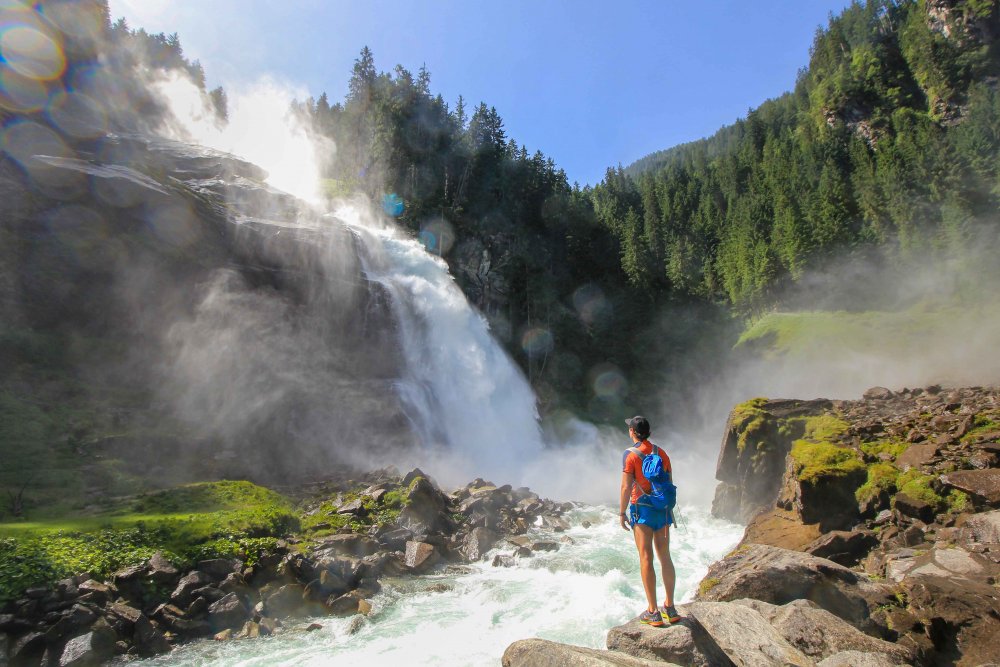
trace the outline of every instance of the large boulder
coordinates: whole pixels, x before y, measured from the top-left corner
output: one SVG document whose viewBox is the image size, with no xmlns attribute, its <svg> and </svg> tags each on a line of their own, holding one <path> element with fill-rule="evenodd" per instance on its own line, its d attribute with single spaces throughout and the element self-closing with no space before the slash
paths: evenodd
<svg viewBox="0 0 1000 667">
<path fill-rule="evenodd" d="M 66 644 L 59 659 L 58 667 L 96 667 L 113 656 L 115 652 L 116 637 L 114 632 L 105 624 L 101 626 L 96 626 L 89 632 L 69 640 Z"/>
<path fill-rule="evenodd" d="M 505 651 L 502 658 L 502 667 L 671 667 L 673 663 L 639 658 L 613 651 L 606 651 L 562 644 L 540 639 L 525 639 L 513 643 Z"/>
<path fill-rule="evenodd" d="M 809 600 L 798 600 L 779 606 L 757 600 L 743 599 L 734 603 L 754 609 L 790 644 L 811 659 L 821 660 L 846 651 L 854 651 L 884 655 L 893 664 L 910 664 L 915 657 L 906 647 L 869 636 Z"/>
<path fill-rule="evenodd" d="M 761 510 L 772 506 L 777 496 L 785 469 L 785 460 L 793 439 L 787 429 L 782 429 L 784 419 L 818 414 L 832 406 L 828 400 L 806 401 L 754 399 L 735 407 L 728 418 L 716 470 L 716 477 L 721 483 L 717 488 L 712 510 L 714 516 L 745 523 Z"/>
<path fill-rule="evenodd" d="M 460 549 L 463 555 L 470 561 L 480 561 L 499 539 L 499 535 L 490 529 L 483 527 L 475 527 L 464 539 Z"/>
<path fill-rule="evenodd" d="M 415 573 L 420 573 L 425 571 L 431 567 L 439 560 L 440 556 L 435 546 L 424 542 L 412 541 L 407 541 L 404 558 L 404 563 L 407 569 Z"/>
<path fill-rule="evenodd" d="M 427 477 L 418 475 L 412 479 L 407 490 L 404 506 L 397 521 L 399 525 L 411 531 L 416 535 L 425 536 L 447 530 L 450 526 L 450 521 L 446 513 L 448 498 Z"/>
<path fill-rule="evenodd" d="M 235 593 L 229 593 L 208 607 L 209 621 L 215 631 L 242 626 L 249 617 L 249 612 L 240 599 Z"/>
<path fill-rule="evenodd" d="M 695 602 L 687 605 L 686 612 L 695 618 L 716 644 L 733 663 L 741 667 L 764 667 L 772 665 L 792 665 L 804 667 L 812 665 L 812 661 L 789 643 L 755 610 L 748 606 L 715 602 Z"/>
<path fill-rule="evenodd" d="M 780 605 L 801 599 L 810 600 L 835 615 L 864 630 L 876 630 L 870 616 L 870 608 L 892 601 L 892 592 L 888 586 L 872 582 L 868 578 L 832 561 L 803 553 L 766 545 L 747 544 L 712 565 L 700 586 L 699 600 L 708 601 L 727 601 L 749 598 Z"/>
<path fill-rule="evenodd" d="M 832 531 L 824 534 L 808 545 L 803 550 L 807 553 L 819 557 L 828 559 L 845 566 L 851 566 L 856 564 L 873 548 L 879 543 L 878 536 L 871 530 L 856 530 L 854 531 Z"/>
<path fill-rule="evenodd" d="M 980 513 L 965 516 L 962 521 L 959 533 L 961 540 L 969 544 L 1000 545 L 1000 510 Z"/>
<path fill-rule="evenodd" d="M 940 476 L 940 481 L 946 485 L 971 494 L 992 506 L 1000 506 L 1000 469 L 992 468 L 980 470 L 962 470 L 944 474 Z"/>
<path fill-rule="evenodd" d="M 688 615 L 687 606 L 682 605 L 679 609 L 684 616 L 680 622 L 661 628 L 653 628 L 634 619 L 623 625 L 614 627 L 607 633 L 606 644 L 608 649 L 644 659 L 672 662 L 691 667 L 709 667 L 728 664 L 728 659 L 718 646 L 697 621 Z"/>
</svg>

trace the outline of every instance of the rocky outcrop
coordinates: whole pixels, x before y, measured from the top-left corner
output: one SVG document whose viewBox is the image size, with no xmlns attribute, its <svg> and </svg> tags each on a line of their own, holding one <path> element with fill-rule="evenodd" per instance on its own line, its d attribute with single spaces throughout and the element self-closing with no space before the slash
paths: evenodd
<svg viewBox="0 0 1000 667">
<path fill-rule="evenodd" d="M 613 651 L 604 651 L 569 645 L 538 639 L 527 639 L 515 642 L 506 649 L 502 658 L 502 667 L 676 667 L 673 663 L 639 658 Z"/>
<path fill-rule="evenodd" d="M 734 519 L 742 513 L 724 501 L 732 495 L 727 474 L 742 453 L 732 444 L 772 436 L 758 451 L 788 451 L 782 473 L 770 477 L 773 500 L 750 519 L 740 548 L 712 566 L 701 584 L 700 600 L 731 601 L 746 598 L 774 624 L 784 623 L 764 604 L 789 606 L 810 603 L 865 633 L 868 642 L 888 642 L 897 651 L 877 660 L 856 657 L 870 651 L 862 645 L 837 644 L 839 653 L 818 654 L 792 637 L 791 644 L 820 664 L 979 664 L 1000 661 L 1000 648 L 985 639 L 1000 629 L 1000 597 L 994 584 L 1000 576 L 1000 393 L 996 388 L 948 389 L 932 386 L 916 389 L 871 388 L 861 400 L 808 404 L 810 410 L 781 418 L 768 407 L 788 405 L 786 401 L 755 400 L 751 406 L 761 421 L 746 420 L 747 403 L 734 410 L 720 460 L 720 486 L 714 511 Z M 813 617 L 808 631 L 799 629 L 798 636 L 818 636 L 815 629 L 833 626 Z M 757 486 L 756 497 L 766 498 L 770 490 Z M 805 619 L 818 611 L 783 617 Z"/>
</svg>

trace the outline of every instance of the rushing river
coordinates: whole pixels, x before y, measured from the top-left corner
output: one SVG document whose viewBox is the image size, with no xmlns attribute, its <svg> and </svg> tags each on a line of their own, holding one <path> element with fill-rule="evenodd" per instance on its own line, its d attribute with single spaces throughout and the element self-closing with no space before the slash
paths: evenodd
<svg viewBox="0 0 1000 667">
<path fill-rule="evenodd" d="M 615 509 L 589 506 L 569 513 L 572 529 L 560 534 L 532 530 L 532 535 L 569 540 L 557 552 L 541 552 L 508 568 L 491 566 L 493 553 L 511 553 L 512 548 L 499 547 L 482 563 L 442 570 L 425 576 L 383 580 L 383 589 L 373 600 L 373 612 L 367 617 L 305 619 L 286 623 L 286 631 L 268 638 L 219 642 L 207 640 L 186 645 L 169 654 L 141 663 L 145 665 L 197 666 L 404 665 L 453 666 L 498 665 L 506 646 L 519 639 L 535 637 L 603 649 L 608 630 L 638 614 L 644 605 L 634 544 L 631 535 L 618 527 Z M 672 532 L 672 552 L 677 574 L 677 598 L 690 599 L 709 564 L 722 556 L 740 540 L 742 527 L 713 518 L 701 509 L 685 508 L 681 515 L 681 526 Z M 312 621 L 321 624 L 323 629 L 307 632 L 303 629 Z"/>
</svg>

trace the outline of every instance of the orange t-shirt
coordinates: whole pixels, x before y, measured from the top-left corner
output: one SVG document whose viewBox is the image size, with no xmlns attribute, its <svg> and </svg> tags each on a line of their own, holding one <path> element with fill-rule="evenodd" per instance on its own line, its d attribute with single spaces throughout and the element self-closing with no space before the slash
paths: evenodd
<svg viewBox="0 0 1000 667">
<path fill-rule="evenodd" d="M 642 458 L 630 449 L 626 451 L 623 462 L 623 472 L 632 474 L 636 480 L 631 493 L 631 503 L 635 504 L 641 495 L 651 490 L 651 484 L 642 472 Z M 648 439 L 634 445 L 645 456 L 653 452 L 653 445 Z M 672 475 L 671 461 L 662 448 L 657 447 L 663 462 L 664 469 Z"/>
</svg>

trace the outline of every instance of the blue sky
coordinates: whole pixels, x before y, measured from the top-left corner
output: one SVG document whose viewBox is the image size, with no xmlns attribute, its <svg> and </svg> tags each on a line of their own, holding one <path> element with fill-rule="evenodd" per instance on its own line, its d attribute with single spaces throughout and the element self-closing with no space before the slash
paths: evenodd
<svg viewBox="0 0 1000 667">
<path fill-rule="evenodd" d="M 581 185 L 600 181 L 608 165 L 627 164 L 651 152 L 705 136 L 744 115 L 752 107 L 793 87 L 797 70 L 806 65 L 815 29 L 848 4 L 848 0 L 699 0 L 635 0 L 616 3 L 587 0 L 395 0 L 110 0 L 112 15 L 151 32 L 179 32 L 186 55 L 202 60 L 210 85 L 237 86 L 267 75 L 318 96 L 326 90 L 332 102 L 344 98 L 353 62 L 364 45 L 371 47 L 379 70 L 391 70 L 398 63 L 415 73 L 425 63 L 431 74 L 431 88 L 453 105 L 460 93 L 471 106 L 483 101 L 499 110 L 509 136 L 549 156 Z"/>
</svg>

